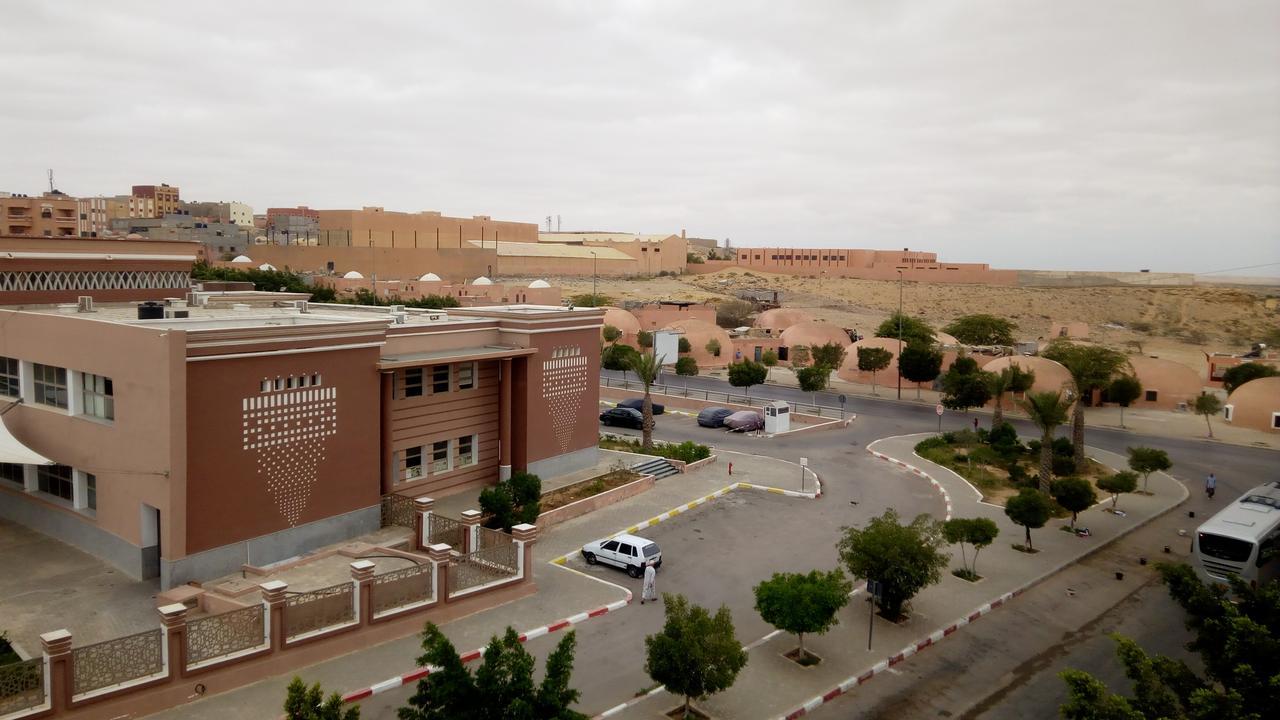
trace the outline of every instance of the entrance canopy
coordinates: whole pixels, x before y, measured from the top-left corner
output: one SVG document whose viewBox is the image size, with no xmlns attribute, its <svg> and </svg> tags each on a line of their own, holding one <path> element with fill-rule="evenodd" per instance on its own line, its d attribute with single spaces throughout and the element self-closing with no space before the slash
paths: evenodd
<svg viewBox="0 0 1280 720">
<path fill-rule="evenodd" d="M 0 462 L 16 464 L 47 465 L 54 465 L 53 461 L 28 448 L 11 434 L 4 422 L 4 418 L 0 416 Z"/>
</svg>

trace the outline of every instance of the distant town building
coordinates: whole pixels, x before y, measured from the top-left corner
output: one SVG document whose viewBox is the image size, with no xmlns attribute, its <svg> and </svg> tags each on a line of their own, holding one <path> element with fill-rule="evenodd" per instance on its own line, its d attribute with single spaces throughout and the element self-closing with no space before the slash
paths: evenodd
<svg viewBox="0 0 1280 720">
<path fill-rule="evenodd" d="M 125 195 L 119 195 L 107 199 L 107 216 L 108 220 L 139 218 L 156 218 L 156 202 L 154 198 Z"/>
<path fill-rule="evenodd" d="M 77 198 L 77 232 L 80 237 L 95 237 L 99 236 L 109 229 L 109 220 L 107 210 L 108 198 L 100 196 L 97 197 Z"/>
<path fill-rule="evenodd" d="M 202 260 L 214 261 L 244 253 L 252 242 L 253 228 L 247 228 L 233 223 L 219 222 L 208 222 L 198 217 L 183 213 L 167 215 L 161 218 L 114 219 L 109 225 L 112 232 L 121 235 L 136 235 L 155 240 L 187 241 L 200 243 L 203 249 L 200 256 Z"/>
<path fill-rule="evenodd" d="M 902 279 L 914 281 L 1013 285 L 1018 283 L 1018 272 L 1011 270 L 996 270 L 984 263 L 949 263 L 938 260 L 936 253 L 904 249 L 900 251 L 845 248 L 747 247 L 738 247 L 732 260 L 712 260 L 691 266 L 689 272 L 708 273 L 734 267 L 774 273 L 819 277 L 898 280 L 900 270 Z"/>
<path fill-rule="evenodd" d="M 180 212 L 180 192 L 178 187 L 165 184 L 160 185 L 133 185 L 131 193 L 133 197 L 148 198 L 155 200 L 155 212 L 154 217 Z"/>
<path fill-rule="evenodd" d="M 6 192 L 0 194 L 0 233 L 18 236 L 75 237 L 78 233 L 78 207 L 76 199 L 56 191 L 37 197 Z"/>
<path fill-rule="evenodd" d="M 306 244 L 319 237 L 319 212 L 304 206 L 293 208 L 269 208 L 266 215 L 265 236 L 270 244 L 284 245 L 297 244 Z"/>
<path fill-rule="evenodd" d="M 254 216 L 252 208 L 248 204 L 237 202 L 180 202 L 181 212 L 192 216 L 204 218 L 212 222 L 231 224 L 243 227 L 254 227 Z"/>
</svg>

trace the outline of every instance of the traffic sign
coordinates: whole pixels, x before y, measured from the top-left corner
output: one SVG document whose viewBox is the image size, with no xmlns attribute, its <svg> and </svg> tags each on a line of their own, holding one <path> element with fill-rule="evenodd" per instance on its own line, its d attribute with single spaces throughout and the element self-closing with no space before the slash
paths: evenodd
<svg viewBox="0 0 1280 720">
<path fill-rule="evenodd" d="M 846 403 L 847 399 L 845 395 L 841 393 L 838 397 L 838 401 L 843 405 Z"/>
<path fill-rule="evenodd" d="M 808 466 L 808 458 L 804 457 L 800 457 L 800 464 L 803 468 Z"/>
<path fill-rule="evenodd" d="M 944 409 L 943 405 L 941 404 L 937 404 L 935 410 L 936 414 L 939 416 L 943 415 Z"/>
<path fill-rule="evenodd" d="M 881 599 L 883 588 L 881 581 L 871 580 L 867 580 L 867 592 L 878 601 Z"/>
</svg>

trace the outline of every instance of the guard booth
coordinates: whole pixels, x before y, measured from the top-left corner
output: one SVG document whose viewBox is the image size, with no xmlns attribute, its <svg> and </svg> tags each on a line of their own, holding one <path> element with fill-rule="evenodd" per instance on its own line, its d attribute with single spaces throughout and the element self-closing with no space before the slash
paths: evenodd
<svg viewBox="0 0 1280 720">
<path fill-rule="evenodd" d="M 786 432 L 790 430 L 790 407 L 788 403 L 784 401 L 772 401 L 764 407 L 765 415 L 765 431 L 770 434 L 774 434 L 782 432 Z"/>
</svg>

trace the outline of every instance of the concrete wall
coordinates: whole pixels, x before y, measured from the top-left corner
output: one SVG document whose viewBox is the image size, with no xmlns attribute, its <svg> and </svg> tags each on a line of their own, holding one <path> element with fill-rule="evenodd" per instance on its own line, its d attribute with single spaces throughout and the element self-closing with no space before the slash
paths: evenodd
<svg viewBox="0 0 1280 720">
<path fill-rule="evenodd" d="M 255 267 L 262 263 L 269 263 L 277 268 L 321 273 L 329 272 L 329 262 L 333 265 L 333 271 L 340 275 L 352 270 L 360 272 L 365 278 L 394 279 L 414 279 L 433 271 L 445 281 L 459 283 L 484 275 L 490 275 L 498 270 L 497 250 L 471 247 L 436 249 L 432 247 L 382 247 L 253 245 L 246 253 L 253 261 Z"/>
<path fill-rule="evenodd" d="M 438 237 L 441 247 L 463 248 L 470 241 L 498 241 L 537 242 L 537 224 L 531 223 L 496 221 L 487 216 L 475 216 L 471 218 L 448 217 L 432 211 L 413 213 L 386 211 L 381 208 L 365 208 L 361 210 L 319 210 L 319 226 L 322 231 L 350 231 L 352 244 L 388 247 L 411 247 L 415 244 L 434 247 Z"/>
</svg>

